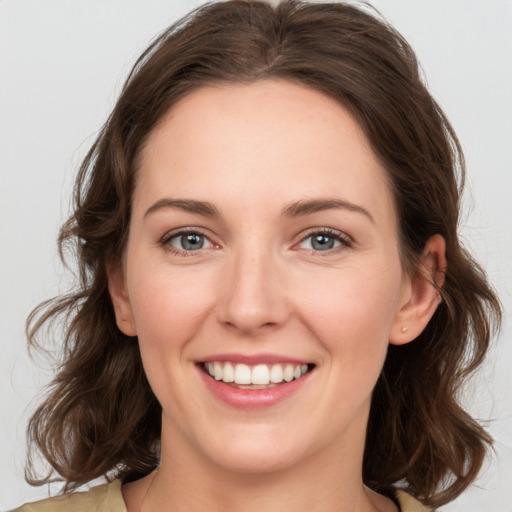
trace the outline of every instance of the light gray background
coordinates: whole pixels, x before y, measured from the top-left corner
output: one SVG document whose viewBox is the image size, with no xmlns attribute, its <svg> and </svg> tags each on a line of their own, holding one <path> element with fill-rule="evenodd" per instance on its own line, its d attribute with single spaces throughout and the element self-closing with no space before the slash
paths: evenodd
<svg viewBox="0 0 512 512">
<path fill-rule="evenodd" d="M 73 178 L 80 161 L 112 107 L 131 64 L 157 32 L 201 2 L 178 0 L 0 0 L 0 435 L 0 511 L 47 496 L 47 488 L 30 488 L 23 480 L 26 420 L 51 372 L 45 367 L 37 369 L 26 353 L 23 323 L 29 311 L 40 301 L 65 289 L 68 277 L 58 261 L 55 242 L 59 226 L 67 214 Z M 507 494 L 512 483 L 512 353 L 511 338 L 512 282 L 512 5 L 511 0 L 375 0 L 371 1 L 403 33 L 417 51 L 431 89 L 453 123 L 467 154 L 469 192 L 466 196 L 467 216 L 463 219 L 462 232 L 467 244 L 484 264 L 504 304 L 506 323 L 502 335 L 486 366 L 467 391 L 464 400 L 475 416 L 487 422 L 495 441 L 496 456 L 489 460 L 477 486 L 442 510 L 466 512 L 512 512 L 512 502 Z"/>
</svg>

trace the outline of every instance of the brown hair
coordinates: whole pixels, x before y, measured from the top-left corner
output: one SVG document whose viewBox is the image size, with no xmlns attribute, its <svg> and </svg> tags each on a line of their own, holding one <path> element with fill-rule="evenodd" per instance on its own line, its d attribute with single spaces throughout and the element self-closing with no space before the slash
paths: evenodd
<svg viewBox="0 0 512 512">
<path fill-rule="evenodd" d="M 418 259 L 430 235 L 441 234 L 446 241 L 447 267 L 445 284 L 440 292 L 443 300 L 423 334 L 405 346 L 391 346 L 373 395 L 364 458 L 363 478 L 366 484 L 378 491 L 404 479 L 412 493 L 431 505 L 444 504 L 459 495 L 475 478 L 481 466 L 491 437 L 457 404 L 457 395 L 466 379 L 482 362 L 494 327 L 500 323 L 500 304 L 486 281 L 484 273 L 461 246 L 457 234 L 459 199 L 463 184 L 464 166 L 460 145 L 449 123 L 421 80 L 415 55 L 406 40 L 368 8 L 344 4 L 309 4 L 290 0 L 273 7 L 265 2 L 237 0 L 203 6 L 162 33 L 139 58 L 127 80 L 115 108 L 83 162 L 76 182 L 74 213 L 61 230 L 59 240 L 61 255 L 67 244 L 76 249 L 81 281 L 76 292 L 41 304 L 28 319 L 28 333 L 31 344 L 46 323 L 64 315 L 67 321 L 63 358 L 47 398 L 31 418 L 29 437 L 66 483 L 66 491 L 105 473 L 132 480 L 157 467 L 161 409 L 145 378 L 137 343 L 118 330 L 107 286 L 106 262 L 119 261 L 125 247 L 138 156 L 150 132 L 177 101 L 198 87 L 218 82 L 250 82 L 266 78 L 289 80 L 322 92 L 347 107 L 363 128 L 375 152 L 389 173 L 398 213 L 403 266 L 411 272 L 418 271 Z M 36 479 L 29 458 L 28 481 L 42 484 L 52 477 Z"/>
</svg>

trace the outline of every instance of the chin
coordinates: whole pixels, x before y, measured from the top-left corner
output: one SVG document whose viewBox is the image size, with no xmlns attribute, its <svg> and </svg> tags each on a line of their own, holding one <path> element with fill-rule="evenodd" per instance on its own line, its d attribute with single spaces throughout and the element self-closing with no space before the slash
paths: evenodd
<svg viewBox="0 0 512 512">
<path fill-rule="evenodd" d="M 245 474 L 261 474 L 277 472 L 291 467 L 304 457 L 298 447 L 305 444 L 293 442 L 288 435 L 283 436 L 273 433 L 266 432 L 266 435 L 259 429 L 259 432 L 250 432 L 251 428 L 240 427 L 237 433 L 234 427 L 228 441 L 217 439 L 208 443 L 206 454 L 214 464 L 228 471 Z"/>
<path fill-rule="evenodd" d="M 236 473 L 250 475 L 261 475 L 274 473 L 286 470 L 294 466 L 299 460 L 297 453 L 293 454 L 287 453 L 263 451 L 262 449 L 255 448 L 254 450 L 235 453 L 234 452 L 224 453 L 214 460 L 217 466 L 222 467 L 224 470 Z"/>
</svg>

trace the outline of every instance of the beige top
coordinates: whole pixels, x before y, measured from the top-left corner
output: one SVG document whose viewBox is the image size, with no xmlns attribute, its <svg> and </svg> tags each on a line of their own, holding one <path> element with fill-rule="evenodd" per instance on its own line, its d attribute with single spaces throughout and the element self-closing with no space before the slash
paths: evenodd
<svg viewBox="0 0 512 512">
<path fill-rule="evenodd" d="M 78 492 L 62 496 L 59 496 L 32 503 L 26 504 L 12 512 L 127 512 L 121 491 L 121 481 L 116 479 L 113 483 L 96 486 L 85 492 Z M 430 509 L 425 508 L 422 504 L 410 495 L 403 491 L 397 490 L 396 495 L 400 505 L 401 512 L 429 512 Z"/>
</svg>

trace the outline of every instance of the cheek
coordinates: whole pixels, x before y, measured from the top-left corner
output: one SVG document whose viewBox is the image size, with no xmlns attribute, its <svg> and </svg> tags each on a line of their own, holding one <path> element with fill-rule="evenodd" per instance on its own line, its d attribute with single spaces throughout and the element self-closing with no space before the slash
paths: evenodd
<svg viewBox="0 0 512 512">
<path fill-rule="evenodd" d="M 160 267 L 156 266 L 150 272 L 138 273 L 132 272 L 133 279 L 130 285 L 130 299 L 139 337 L 139 341 L 143 344 L 150 342 L 152 346 L 171 347 L 186 342 L 201 325 L 211 308 L 212 300 L 212 288 L 211 279 L 207 279 L 201 272 L 189 272 L 185 269 L 170 270 L 165 266 Z"/>
<path fill-rule="evenodd" d="M 190 277 L 191 273 L 179 271 L 170 272 L 168 268 L 153 266 L 151 270 L 139 273 L 131 272 L 132 280 L 130 284 L 132 309 L 137 327 L 138 339 L 143 365 L 151 387 L 164 410 L 184 410 L 195 397 L 170 391 L 179 389 L 189 376 L 186 372 L 191 371 L 193 367 L 190 363 L 190 342 L 205 326 L 205 320 L 208 316 L 211 302 L 211 287 L 199 276 Z"/>
<path fill-rule="evenodd" d="M 385 354 L 389 340 L 390 327 L 399 306 L 401 275 L 400 266 L 394 266 L 392 270 L 377 271 L 378 266 L 369 265 L 370 271 L 359 268 L 349 268 L 333 273 L 327 273 L 322 276 L 316 275 L 312 282 L 305 282 L 305 288 L 296 295 L 303 297 L 300 308 L 303 320 L 334 357 L 344 361 L 356 359 L 369 362 L 377 353 Z"/>
</svg>

